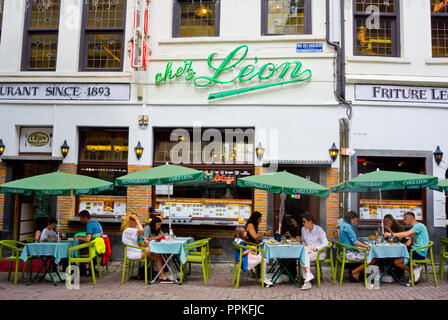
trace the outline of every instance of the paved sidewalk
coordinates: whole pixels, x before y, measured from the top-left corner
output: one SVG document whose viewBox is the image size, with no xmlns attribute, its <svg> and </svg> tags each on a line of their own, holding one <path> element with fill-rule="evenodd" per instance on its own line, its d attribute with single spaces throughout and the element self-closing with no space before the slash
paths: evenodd
<svg viewBox="0 0 448 320">
<path fill-rule="evenodd" d="M 331 283 L 328 271 L 324 270 L 325 275 L 320 289 L 314 282 L 312 290 L 304 291 L 290 283 L 279 284 L 273 287 L 262 289 L 249 275 L 242 273 L 239 290 L 232 287 L 232 270 L 230 264 L 215 265 L 206 286 L 204 286 L 201 269 L 193 268 L 192 273 L 181 285 L 156 283 L 152 285 L 146 286 L 143 281 L 132 280 L 121 286 L 121 272 L 122 264 L 114 261 L 110 274 L 104 275 L 102 279 L 97 278 L 97 286 L 93 285 L 91 278 L 81 277 L 80 290 L 68 290 L 63 282 L 56 287 L 46 281 L 36 283 L 30 286 L 25 286 L 26 280 L 22 282 L 20 273 L 18 285 L 14 286 L 12 281 L 7 282 L 7 272 L 0 273 L 0 300 L 40 300 L 44 299 L 71 300 L 95 299 L 108 300 L 120 299 L 127 300 L 142 300 L 146 299 L 169 300 L 183 299 L 188 300 L 229 300 L 233 299 L 246 300 L 343 300 L 448 300 L 448 280 L 439 281 L 439 286 L 435 287 L 430 273 L 430 282 L 426 282 L 426 278 L 423 271 L 421 282 L 413 288 L 400 285 L 396 283 L 391 284 L 381 283 L 381 290 L 371 290 L 364 288 L 363 283 L 351 283 L 345 280 L 342 286 Z"/>
</svg>

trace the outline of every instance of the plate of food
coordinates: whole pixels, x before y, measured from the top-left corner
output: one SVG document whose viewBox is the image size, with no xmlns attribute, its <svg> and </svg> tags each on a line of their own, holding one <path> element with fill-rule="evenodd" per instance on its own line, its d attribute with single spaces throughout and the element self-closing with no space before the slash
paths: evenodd
<svg viewBox="0 0 448 320">
<path fill-rule="evenodd" d="M 271 244 L 278 244 L 278 241 L 276 240 L 269 240 L 268 243 Z"/>
</svg>

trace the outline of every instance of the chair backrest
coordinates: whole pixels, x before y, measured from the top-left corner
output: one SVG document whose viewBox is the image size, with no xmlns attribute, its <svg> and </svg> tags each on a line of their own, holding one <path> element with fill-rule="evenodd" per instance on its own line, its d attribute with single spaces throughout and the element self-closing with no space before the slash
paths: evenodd
<svg viewBox="0 0 448 320">
<path fill-rule="evenodd" d="M 40 242 L 40 240 L 35 238 L 25 238 L 24 241 L 26 243 L 35 243 Z"/>
<path fill-rule="evenodd" d="M 24 246 L 25 244 L 21 242 L 13 240 L 4 240 L 0 241 L 0 257 L 3 257 L 3 248 L 5 247 L 11 250 L 11 247 L 19 249 L 20 248 Z"/>
<path fill-rule="evenodd" d="M 442 237 L 440 237 L 440 251 L 441 255 L 445 255 L 443 254 L 448 253 L 447 246 L 448 248 L 448 238 Z"/>
</svg>

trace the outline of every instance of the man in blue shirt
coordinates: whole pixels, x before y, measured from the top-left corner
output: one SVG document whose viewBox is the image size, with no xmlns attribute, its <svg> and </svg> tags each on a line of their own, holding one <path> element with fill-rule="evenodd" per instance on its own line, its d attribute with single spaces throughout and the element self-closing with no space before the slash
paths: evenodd
<svg viewBox="0 0 448 320">
<path fill-rule="evenodd" d="M 411 229 L 405 232 L 393 233 L 386 232 L 384 235 L 385 238 L 392 236 L 399 237 L 411 237 L 406 244 L 412 248 L 410 249 L 421 248 L 429 245 L 429 237 L 426 226 L 421 223 L 417 222 L 416 218 L 414 213 L 409 211 L 404 214 L 403 219 L 406 225 L 411 227 Z M 422 260 L 426 259 L 428 249 L 427 248 L 412 252 L 412 258 L 415 260 Z M 394 259 L 394 264 L 398 267 L 410 273 L 410 269 L 409 265 L 404 265 L 404 259 L 400 258 Z M 423 266 L 415 267 L 413 271 L 414 275 L 415 283 L 419 280 Z"/>
<path fill-rule="evenodd" d="M 350 211 L 345 214 L 344 219 L 339 229 L 339 242 L 346 245 L 363 248 L 367 250 L 367 253 L 370 249 L 369 246 L 359 241 L 353 229 L 352 225 L 357 223 L 359 217 L 356 211 Z M 353 261 L 363 261 L 365 256 L 364 252 L 358 250 L 347 248 L 346 251 L 346 259 Z M 357 281 L 359 281 L 360 274 L 364 269 L 364 264 L 362 264 L 352 271 L 352 277 Z M 375 257 L 367 266 L 374 264 L 376 261 Z"/>
<path fill-rule="evenodd" d="M 89 242 L 97 237 L 103 237 L 103 231 L 101 226 L 99 222 L 91 218 L 90 213 L 86 210 L 82 210 L 79 214 L 79 218 L 81 223 L 86 224 L 86 236 L 78 236 L 73 239 L 78 240 L 84 242 Z M 81 272 L 88 276 L 90 276 L 89 272 L 88 263 L 84 264 L 85 268 Z M 79 254 L 84 255 L 89 254 L 89 248 L 84 248 L 80 250 Z M 94 259 L 94 264 L 96 264 L 96 259 Z"/>
</svg>

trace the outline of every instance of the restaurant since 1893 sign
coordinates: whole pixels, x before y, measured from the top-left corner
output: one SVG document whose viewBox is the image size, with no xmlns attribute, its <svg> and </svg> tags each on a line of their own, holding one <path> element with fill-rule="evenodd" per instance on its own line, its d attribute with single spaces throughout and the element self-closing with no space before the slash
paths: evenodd
<svg viewBox="0 0 448 320">
<path fill-rule="evenodd" d="M 96 100 L 100 101 L 109 100 L 130 100 L 130 84 L 76 84 L 68 83 L 58 84 L 50 83 L 46 84 L 38 83 L 30 83 L 26 84 L 20 83 L 11 83 L 7 84 L 0 84 L 0 100 L 91 100 Z"/>
</svg>

